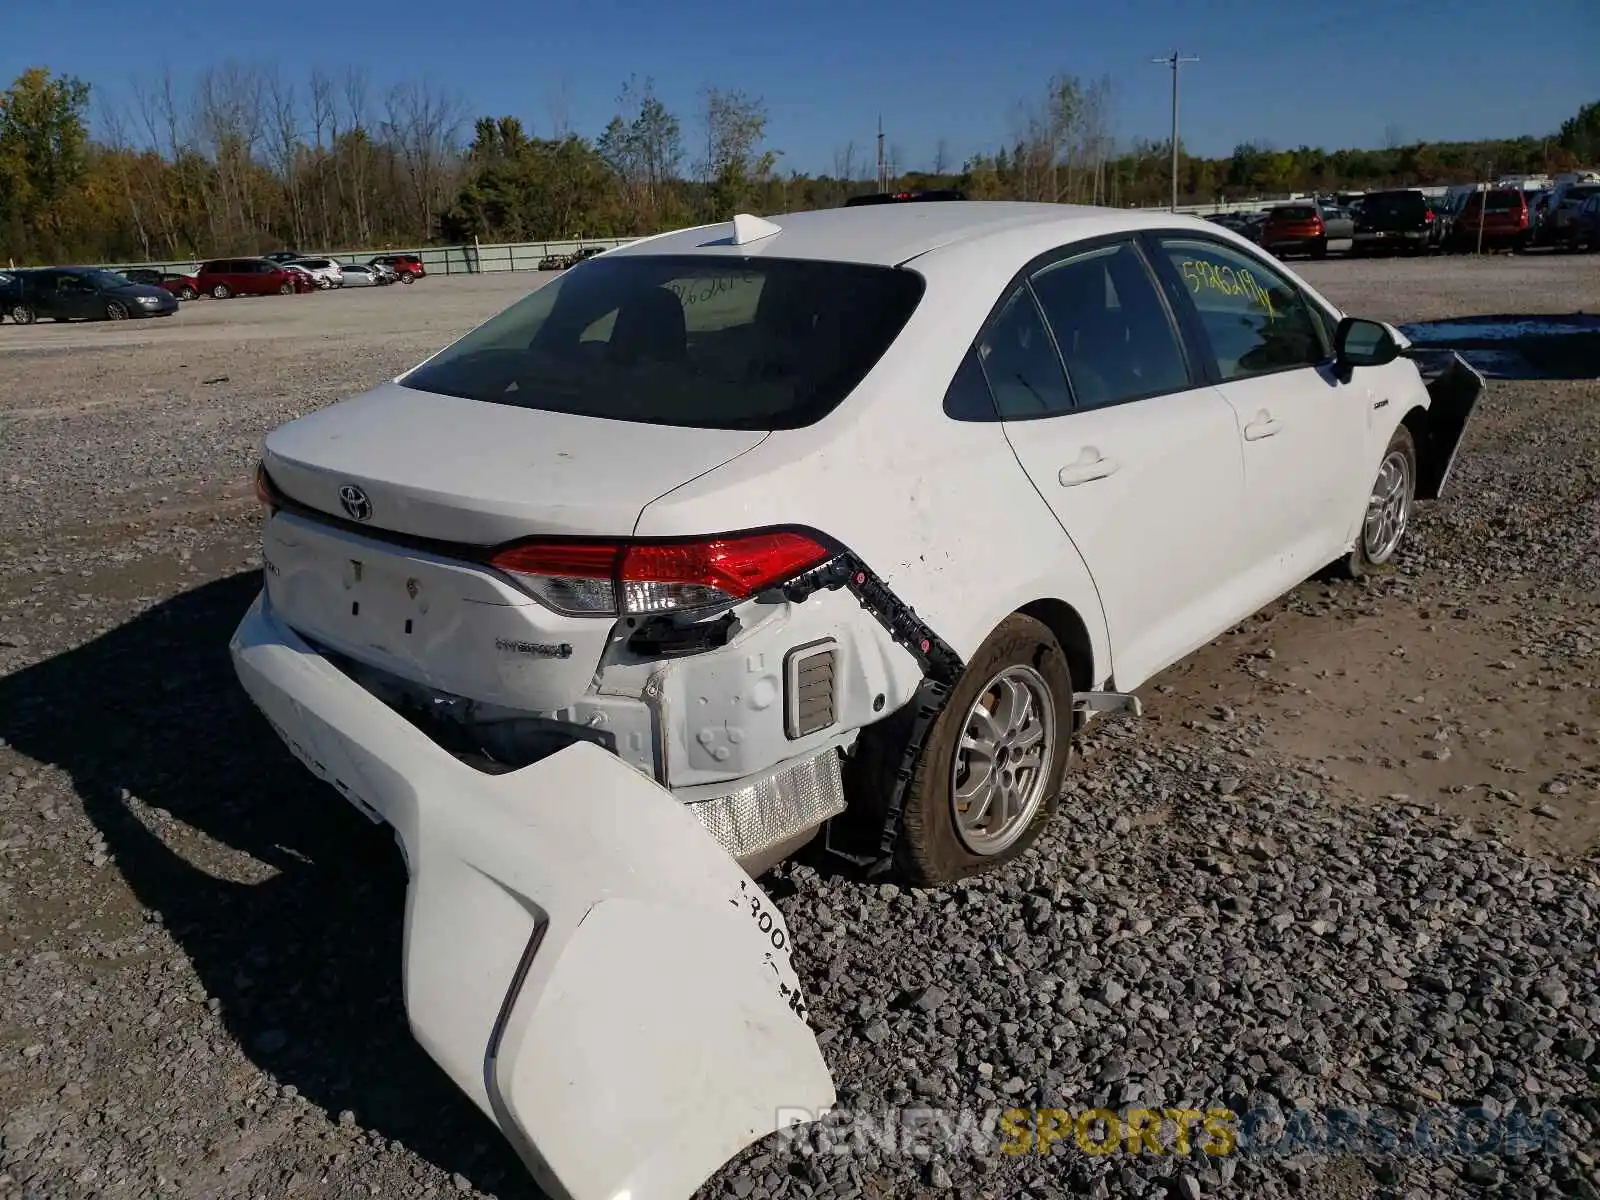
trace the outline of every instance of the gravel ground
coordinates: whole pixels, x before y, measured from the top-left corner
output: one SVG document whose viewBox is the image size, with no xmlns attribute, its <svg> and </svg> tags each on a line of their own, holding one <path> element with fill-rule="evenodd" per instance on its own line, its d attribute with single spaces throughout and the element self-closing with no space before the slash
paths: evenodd
<svg viewBox="0 0 1600 1200">
<path fill-rule="evenodd" d="M 1532 1154 L 1385 1155 L 1345 1149 L 1089 1155 L 1067 1137 L 1050 1157 L 874 1144 L 850 1155 L 821 1135 L 753 1147 L 706 1188 L 707 1196 L 1311 1196 L 1600 1196 L 1600 671 L 1600 380 L 1497 382 L 1480 407 L 1447 501 L 1422 511 L 1394 572 L 1360 584 L 1310 583 L 1152 682 L 1145 720 L 1093 726 L 1048 837 L 999 877 L 936 893 L 863 884 L 799 863 L 765 881 L 786 912 L 843 1110 L 878 1119 L 894 1105 L 983 1114 L 1004 1108 L 1227 1108 L 1276 1116 L 1298 1109 L 1481 1110 L 1498 1120 L 1554 1114 L 1555 1134 Z M 189 305 L 171 322 L 0 329 L 0 1197 L 534 1195 L 501 1138 L 432 1066 L 407 1033 L 398 975 L 403 872 L 389 840 L 294 765 L 241 696 L 225 658 L 225 640 L 256 587 L 256 521 L 246 482 L 256 443 L 269 426 L 397 372 L 537 281 L 522 276 L 429 280 L 414 288 Z M 1593 258 L 1313 263 L 1304 273 L 1347 308 L 1396 321 L 1600 308 Z"/>
</svg>

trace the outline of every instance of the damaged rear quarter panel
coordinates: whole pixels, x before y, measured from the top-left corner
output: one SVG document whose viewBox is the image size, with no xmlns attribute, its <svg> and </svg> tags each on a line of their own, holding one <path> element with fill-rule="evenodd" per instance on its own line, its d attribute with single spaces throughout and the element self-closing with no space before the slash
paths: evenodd
<svg viewBox="0 0 1600 1200">
<path fill-rule="evenodd" d="M 639 536 L 686 536 L 773 525 L 807 525 L 844 543 L 963 658 L 969 658 L 1006 615 L 1036 600 L 1059 599 L 1076 609 L 1089 633 L 1098 684 L 1113 666 L 1105 620 L 1094 583 L 1070 539 L 1023 472 L 999 423 L 957 422 L 943 414 L 943 396 L 982 322 L 1017 265 L 1066 236 L 1029 230 L 1013 253 L 996 237 L 978 249 L 955 244 L 915 260 L 928 279 L 926 295 L 901 336 L 845 402 L 812 427 L 775 432 L 750 452 L 659 498 L 644 508 L 634 532 Z"/>
</svg>

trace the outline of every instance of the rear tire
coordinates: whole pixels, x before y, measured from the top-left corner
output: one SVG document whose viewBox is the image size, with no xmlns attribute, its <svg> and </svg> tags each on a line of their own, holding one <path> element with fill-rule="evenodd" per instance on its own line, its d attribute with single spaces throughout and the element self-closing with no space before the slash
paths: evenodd
<svg viewBox="0 0 1600 1200">
<path fill-rule="evenodd" d="M 992 870 L 1024 853 L 1038 838 L 1053 814 L 1070 755 L 1073 717 L 1072 681 L 1064 652 L 1051 630 L 1034 618 L 1015 613 L 1002 622 L 972 658 L 928 736 L 906 789 L 900 834 L 896 845 L 896 866 L 914 885 L 932 886 Z M 879 787 L 886 793 L 904 741 L 904 719 L 890 719 L 899 736 L 890 735 L 880 758 Z"/>
<path fill-rule="evenodd" d="M 210 294 L 215 298 L 219 300 L 231 298 L 232 292 L 228 285 L 221 283 L 216 283 L 210 290 Z"/>
<path fill-rule="evenodd" d="M 295 289 L 291 282 L 286 282 L 279 286 L 278 291 L 280 295 L 292 295 Z"/>
<path fill-rule="evenodd" d="M 415 277 L 408 273 L 400 276 L 400 281 L 407 286 L 415 282 Z"/>
<path fill-rule="evenodd" d="M 1382 568 L 1391 562 L 1409 526 L 1415 500 L 1417 461 L 1414 439 L 1408 427 L 1401 425 L 1396 429 L 1387 446 L 1369 495 L 1361 527 L 1357 534 L 1354 547 L 1343 557 L 1331 564 L 1324 573 L 1327 578 L 1358 579 Z"/>
<path fill-rule="evenodd" d="M 19 325 L 28 325 L 34 323 L 37 319 L 34 311 L 29 305 L 18 303 L 11 307 L 9 314 L 13 322 Z"/>
</svg>

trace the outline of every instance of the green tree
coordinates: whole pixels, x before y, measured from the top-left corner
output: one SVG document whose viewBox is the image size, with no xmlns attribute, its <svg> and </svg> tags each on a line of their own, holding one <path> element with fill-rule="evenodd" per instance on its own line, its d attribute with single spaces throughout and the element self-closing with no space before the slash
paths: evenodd
<svg viewBox="0 0 1600 1200">
<path fill-rule="evenodd" d="M 60 248 L 63 223 L 59 205 L 85 177 L 89 139 L 84 117 L 90 93 L 89 85 L 72 77 L 55 77 L 44 67 L 26 69 L 4 93 L 0 93 L 0 226 L 22 255 Z"/>
<path fill-rule="evenodd" d="M 1557 139 L 1559 146 L 1584 165 L 1600 162 L 1600 100 L 1582 106 L 1575 115 L 1562 124 Z"/>
</svg>

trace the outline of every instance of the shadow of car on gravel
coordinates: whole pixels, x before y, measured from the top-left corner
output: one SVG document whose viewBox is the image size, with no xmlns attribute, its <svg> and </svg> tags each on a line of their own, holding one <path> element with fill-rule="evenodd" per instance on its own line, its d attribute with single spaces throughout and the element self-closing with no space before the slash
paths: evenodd
<svg viewBox="0 0 1600 1200">
<path fill-rule="evenodd" d="M 1421 351 L 1456 351 L 1489 379 L 1518 380 L 1576 380 L 1600 378 L 1600 315 L 1581 313 L 1567 314 L 1494 314 L 1458 317 L 1397 326 Z"/>
<path fill-rule="evenodd" d="M 117 866 L 142 905 L 155 911 L 191 961 L 207 995 L 220 1001 L 220 1018 L 254 1063 L 333 1115 L 350 1108 L 362 1126 L 505 1198 L 542 1196 L 498 1132 L 431 1062 L 409 1033 L 400 980 L 404 869 L 391 838 L 310 776 L 281 745 L 236 681 L 227 651 L 228 638 L 259 587 L 259 574 L 249 571 L 186 592 L 71 651 L 0 679 L 0 712 L 7 713 L 5 735 L 20 752 L 66 770 Z M 221 880 L 170 850 L 126 804 L 128 793 L 277 871 L 263 883 Z"/>
</svg>

